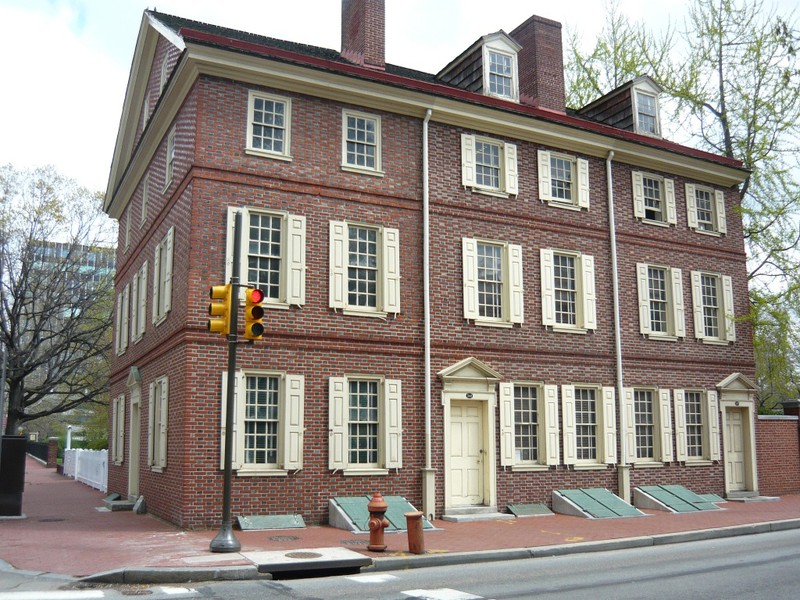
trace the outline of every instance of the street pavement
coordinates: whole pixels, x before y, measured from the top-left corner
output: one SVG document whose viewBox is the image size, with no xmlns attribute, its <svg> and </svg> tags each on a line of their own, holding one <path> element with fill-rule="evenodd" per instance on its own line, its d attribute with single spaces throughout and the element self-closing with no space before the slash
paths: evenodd
<svg viewBox="0 0 800 600">
<path fill-rule="evenodd" d="M 363 570 L 390 570 L 415 567 L 513 559 L 655 545 L 796 528 L 800 528 L 800 495 L 789 495 L 768 501 L 726 502 L 719 505 L 723 510 L 678 514 L 646 509 L 644 517 L 593 519 L 558 514 L 514 519 L 463 523 L 433 521 L 435 528 L 424 533 L 425 554 L 410 555 L 406 533 L 385 534 L 386 552 L 367 551 L 368 536 L 326 526 L 311 526 L 301 529 L 234 531 L 242 550 L 234 553 L 211 553 L 208 546 L 218 530 L 184 531 L 147 514 L 105 510 L 103 493 L 62 475 L 28 456 L 23 504 L 24 518 L 0 518 L 0 591 L 19 588 L 20 579 L 37 580 L 52 586 L 53 582 L 98 581 L 113 583 L 176 583 L 217 579 L 244 579 L 260 577 L 258 566 L 277 561 L 299 561 L 296 569 L 313 569 L 344 556 L 371 559 L 373 564 Z"/>
</svg>

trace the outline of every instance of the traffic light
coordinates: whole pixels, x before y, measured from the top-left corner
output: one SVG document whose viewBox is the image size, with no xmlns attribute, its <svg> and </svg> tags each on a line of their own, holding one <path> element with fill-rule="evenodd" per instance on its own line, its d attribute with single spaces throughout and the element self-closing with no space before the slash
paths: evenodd
<svg viewBox="0 0 800 600">
<path fill-rule="evenodd" d="M 244 335 L 246 339 L 251 340 L 261 339 L 264 331 L 262 320 L 264 313 L 262 305 L 265 296 L 263 291 L 257 288 L 247 288 L 245 294 L 246 299 L 245 308 L 245 328 Z"/>
<path fill-rule="evenodd" d="M 209 291 L 209 295 L 212 301 L 209 305 L 208 312 L 211 318 L 208 321 L 208 331 L 227 337 L 230 332 L 230 324 L 232 292 L 232 286 L 228 284 L 224 285 L 212 286 Z"/>
</svg>

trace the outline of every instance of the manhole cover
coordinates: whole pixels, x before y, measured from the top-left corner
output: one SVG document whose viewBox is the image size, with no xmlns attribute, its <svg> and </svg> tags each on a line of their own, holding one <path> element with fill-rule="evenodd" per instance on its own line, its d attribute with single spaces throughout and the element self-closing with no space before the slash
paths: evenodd
<svg viewBox="0 0 800 600">
<path fill-rule="evenodd" d="M 284 555 L 288 558 L 301 559 L 310 559 L 321 558 L 323 555 L 315 552 L 304 552 L 301 551 L 297 552 L 290 552 Z"/>
<path fill-rule="evenodd" d="M 369 540 L 343 540 L 339 543 L 342 543 L 344 545 L 361 546 L 365 546 L 369 544 Z"/>
<path fill-rule="evenodd" d="M 292 541 L 296 541 L 300 539 L 299 537 L 293 536 L 271 536 L 269 539 L 272 541 L 281 542 Z"/>
<path fill-rule="evenodd" d="M 65 520 L 64 518 L 52 517 L 45 517 L 39 519 L 39 522 L 60 522 Z"/>
</svg>

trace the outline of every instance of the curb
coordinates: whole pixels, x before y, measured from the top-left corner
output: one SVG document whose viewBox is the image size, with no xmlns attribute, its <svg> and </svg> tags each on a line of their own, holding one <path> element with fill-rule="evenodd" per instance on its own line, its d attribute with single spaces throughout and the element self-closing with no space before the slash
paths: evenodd
<svg viewBox="0 0 800 600">
<path fill-rule="evenodd" d="M 165 584 L 186 583 L 206 581 L 227 581 L 261 579 L 270 579 L 271 575 L 259 573 L 255 565 L 249 566 L 177 568 L 164 567 L 142 568 L 126 568 L 103 572 L 80 578 L 80 582 L 94 583 L 139 584 Z"/>
</svg>

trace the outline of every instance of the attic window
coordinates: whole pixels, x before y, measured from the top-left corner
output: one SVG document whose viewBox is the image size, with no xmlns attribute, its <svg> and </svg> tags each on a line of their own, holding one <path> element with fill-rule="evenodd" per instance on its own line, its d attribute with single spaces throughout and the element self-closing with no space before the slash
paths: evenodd
<svg viewBox="0 0 800 600">
<path fill-rule="evenodd" d="M 646 93 L 640 90 L 635 90 L 636 132 L 644 134 L 658 136 L 660 135 L 660 129 L 657 96 Z"/>
<path fill-rule="evenodd" d="M 483 71 L 484 91 L 485 95 L 511 100 L 518 101 L 518 89 L 517 56 L 511 47 L 506 44 L 502 44 L 502 48 L 498 48 L 496 44 L 485 44 L 483 50 Z"/>
</svg>

